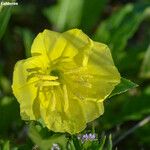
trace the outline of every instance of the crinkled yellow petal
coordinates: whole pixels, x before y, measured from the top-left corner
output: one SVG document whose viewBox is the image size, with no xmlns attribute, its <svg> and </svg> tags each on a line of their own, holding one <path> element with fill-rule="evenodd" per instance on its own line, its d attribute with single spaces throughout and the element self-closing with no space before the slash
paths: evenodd
<svg viewBox="0 0 150 150">
<path fill-rule="evenodd" d="M 83 30 L 76 29 L 72 29 L 67 31 L 63 33 L 62 32 L 63 37 L 75 47 L 78 51 L 82 52 L 85 47 L 89 42 L 89 38 L 86 34 L 81 31 Z"/>
<path fill-rule="evenodd" d="M 83 102 L 83 108 L 85 113 L 87 117 L 87 122 L 94 120 L 102 114 L 104 110 L 102 101 L 111 93 L 114 88 L 120 81 L 120 75 L 117 69 L 114 65 L 112 57 L 109 49 L 105 44 L 97 43 L 99 42 L 94 42 L 86 35 L 80 30 L 76 29 L 73 29 L 63 33 L 65 38 L 80 51 L 79 52 L 75 57 L 74 60 L 77 65 L 77 66 L 81 66 L 81 69 L 75 69 L 74 65 L 68 65 L 64 67 L 66 71 L 65 74 L 66 82 L 75 97 L 79 99 Z"/>
<path fill-rule="evenodd" d="M 40 110 L 41 116 L 45 123 L 48 128 L 56 132 L 67 132 L 71 134 L 77 133 L 83 130 L 86 126 L 86 119 L 85 114 L 83 108 L 82 102 L 78 99 L 72 99 L 70 95 L 69 97 L 69 93 L 65 96 L 63 92 L 65 92 L 65 89 L 60 87 L 58 87 L 51 89 L 53 91 L 49 92 L 42 93 L 39 95 L 40 103 Z M 42 101 L 44 100 L 45 102 Z"/>
<path fill-rule="evenodd" d="M 84 99 L 89 98 L 87 97 L 92 98 L 98 101 L 103 101 L 111 92 L 114 88 L 120 81 L 120 75 L 118 71 L 113 62 L 113 60 L 109 49 L 105 44 L 97 43 L 99 42 L 94 42 L 85 34 L 80 30 L 76 29 L 73 29 L 63 33 L 64 37 L 75 47 L 79 50 L 79 52 L 75 57 L 74 59 L 76 64 L 80 65 L 82 67 L 86 69 L 82 69 L 79 73 L 74 72 L 68 76 L 69 80 L 68 79 L 71 88 L 71 85 L 75 85 L 72 86 L 74 93 L 75 93 L 82 97 Z M 85 82 L 83 82 L 87 80 L 89 81 Z"/>
<path fill-rule="evenodd" d="M 86 117 L 86 121 L 87 123 L 93 121 L 94 120 L 104 113 L 104 109 L 103 102 L 96 102 L 92 100 L 84 100 L 86 101 L 82 101 L 82 107 L 84 111 Z"/>
<path fill-rule="evenodd" d="M 13 74 L 13 82 L 12 86 L 13 92 L 15 96 L 20 104 L 20 109 L 22 118 L 25 120 L 31 120 L 35 119 L 35 116 L 33 112 L 33 103 L 38 94 L 37 87 L 35 86 L 39 79 L 35 77 L 36 78 L 31 78 L 31 80 L 27 77 L 30 77 L 32 73 L 33 70 L 33 72 L 36 71 L 45 72 L 45 71 L 47 67 L 48 59 L 47 61 L 45 57 L 37 56 L 36 57 L 32 57 L 25 60 L 18 61 L 15 66 Z"/>
<path fill-rule="evenodd" d="M 87 35 L 82 32 L 82 30 L 76 29 L 72 29 L 70 30 L 69 30 L 63 33 L 63 35 L 68 42 L 69 43 L 78 50 L 78 54 L 74 57 L 74 62 L 75 60 L 76 64 L 81 65 L 83 64 L 83 58 L 86 54 L 87 52 L 91 47 L 90 39 Z"/>
<path fill-rule="evenodd" d="M 61 112 L 57 111 L 57 109 L 53 111 L 48 110 L 46 118 L 44 118 L 44 120 L 48 128 L 56 132 L 67 132 L 71 134 L 79 133 L 81 131 L 86 127 L 86 122 L 83 110 L 79 100 L 76 100 L 70 99 L 69 103 L 69 107 L 68 107 L 67 111 L 63 112 L 63 111 Z"/>
<path fill-rule="evenodd" d="M 44 30 L 44 32 L 38 34 L 34 41 L 32 45 L 31 52 L 32 56 L 37 55 L 41 55 L 39 54 L 46 55 L 47 55 L 51 61 L 55 60 L 61 57 L 64 58 L 71 58 L 75 56 L 78 51 L 76 50 L 74 46 L 69 43 L 68 42 L 62 35 L 62 34 L 52 31 L 48 30 Z"/>
<path fill-rule="evenodd" d="M 111 93 L 114 88 L 120 81 L 120 75 L 118 71 L 113 62 L 111 54 L 109 49 L 105 44 L 97 43 L 99 42 L 94 42 L 93 46 L 89 55 L 89 58 L 87 66 L 88 70 L 88 73 L 93 76 L 93 80 L 92 78 L 89 82 L 93 85 L 93 88 L 92 88 L 95 93 L 94 95 L 96 95 L 93 97 L 97 97 L 98 101 L 102 101 Z"/>
<path fill-rule="evenodd" d="M 55 42 L 55 40 L 56 42 L 60 34 L 56 32 L 47 30 L 44 30 L 44 32 L 38 34 L 36 38 L 34 40 L 31 48 L 31 52 L 32 56 L 41 55 L 41 54 L 43 55 L 47 55 L 48 53 L 51 49 L 51 47 L 52 49 Z"/>
</svg>

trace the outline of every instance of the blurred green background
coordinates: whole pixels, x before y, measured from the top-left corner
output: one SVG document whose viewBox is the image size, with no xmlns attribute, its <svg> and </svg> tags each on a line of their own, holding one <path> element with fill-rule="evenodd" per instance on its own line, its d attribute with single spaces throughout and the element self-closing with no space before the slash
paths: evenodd
<svg viewBox="0 0 150 150">
<path fill-rule="evenodd" d="M 46 28 L 52 30 L 62 32 L 72 28 L 79 28 L 81 29 L 94 40 L 105 43 L 110 47 L 114 61 L 122 76 L 138 84 L 138 88 L 132 89 L 125 93 L 108 99 L 105 103 L 105 114 L 94 122 L 95 130 L 101 139 L 102 134 L 108 135 L 112 133 L 112 141 L 114 145 L 119 150 L 150 150 L 150 127 L 149 123 L 146 123 L 132 132 L 130 135 L 119 141 L 118 142 L 119 137 L 126 134 L 131 128 L 136 126 L 137 123 L 141 121 L 150 114 L 150 0 L 18 0 L 18 6 L 4 6 L 0 5 L 0 145 L 0 149 L 9 150 L 9 144 L 14 150 L 21 149 L 31 149 L 34 145 L 31 136 L 27 136 L 27 124 L 21 120 L 19 112 L 19 105 L 12 93 L 11 86 L 13 69 L 15 64 L 18 60 L 30 57 L 30 50 L 32 42 L 36 35 L 41 32 Z"/>
</svg>

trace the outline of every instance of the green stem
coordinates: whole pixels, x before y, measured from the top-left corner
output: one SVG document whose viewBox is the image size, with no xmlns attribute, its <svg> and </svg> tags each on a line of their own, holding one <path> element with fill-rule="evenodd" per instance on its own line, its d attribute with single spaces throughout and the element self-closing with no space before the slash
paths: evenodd
<svg viewBox="0 0 150 150">
<path fill-rule="evenodd" d="M 113 144 L 113 146 L 117 145 L 118 143 L 124 139 L 129 135 L 133 133 L 135 130 L 143 126 L 149 122 L 150 122 L 150 116 L 148 116 L 142 120 L 130 129 L 118 138 Z"/>
</svg>

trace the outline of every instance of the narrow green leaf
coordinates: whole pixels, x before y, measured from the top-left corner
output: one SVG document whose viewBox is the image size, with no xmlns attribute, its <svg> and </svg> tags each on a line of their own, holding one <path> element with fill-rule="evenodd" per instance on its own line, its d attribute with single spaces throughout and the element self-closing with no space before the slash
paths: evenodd
<svg viewBox="0 0 150 150">
<path fill-rule="evenodd" d="M 83 29 L 86 33 L 91 32 L 92 29 L 94 28 L 98 21 L 101 15 L 102 11 L 106 5 L 108 1 L 109 0 L 100 0 L 102 1 L 96 0 L 70 0 L 58 0 L 58 1 L 55 5 L 45 9 L 44 12 L 44 14 L 53 25 L 54 25 L 55 29 L 56 30 L 63 31 L 66 29 L 70 28 L 74 28 L 79 27 Z"/>
<path fill-rule="evenodd" d="M 85 141 L 83 144 L 83 149 L 87 150 L 88 149 L 91 147 L 92 147 L 92 141 Z"/>
<path fill-rule="evenodd" d="M 3 145 L 3 150 L 10 150 L 9 141 L 5 141 Z"/>
<path fill-rule="evenodd" d="M 3 8 L 0 13 L 0 40 L 4 34 L 6 29 L 11 15 L 11 11 L 12 7 L 8 6 L 8 7 Z"/>
<path fill-rule="evenodd" d="M 6 96 L 6 93 L 5 96 L 0 95 L 3 96 L 0 99 L 0 121 L 1 119 L 0 126 L 0 132 L 1 136 L 5 136 L 7 132 L 8 134 L 10 129 L 12 127 L 14 122 L 16 123 L 16 126 L 19 126 L 17 125 L 22 123 L 21 122 L 19 110 L 19 105 L 17 101 L 11 96 Z"/>
<path fill-rule="evenodd" d="M 79 141 L 76 135 L 72 135 L 72 139 L 75 147 L 77 149 L 82 149 L 83 146 L 80 140 Z"/>
<path fill-rule="evenodd" d="M 112 135 L 110 133 L 109 138 L 107 148 L 107 150 L 112 150 Z"/>
<path fill-rule="evenodd" d="M 48 19 L 51 23 L 52 22 L 56 30 L 62 31 L 65 30 L 66 27 L 69 28 L 77 27 L 79 25 L 81 17 L 82 8 L 83 2 L 85 0 L 58 0 L 57 4 L 48 8 L 44 10 L 44 14 Z"/>
<path fill-rule="evenodd" d="M 101 17 L 102 12 L 104 9 L 108 1 L 109 0 L 84 0 L 84 3 L 82 11 L 81 26 L 82 30 L 87 33 L 91 33 L 95 26 L 98 22 Z"/>
<path fill-rule="evenodd" d="M 141 73 L 140 76 L 144 78 L 150 78 L 150 46 L 149 46 L 145 54 L 141 69 Z"/>
<path fill-rule="evenodd" d="M 0 5 L 0 13 L 2 11 L 3 7 L 4 6 Z"/>
<path fill-rule="evenodd" d="M 42 139 L 36 128 L 32 125 L 31 125 L 29 129 L 29 133 L 28 134 L 31 139 L 35 144 L 38 143 L 38 146 L 42 145 Z"/>
<path fill-rule="evenodd" d="M 76 150 L 75 146 L 73 142 L 73 140 L 72 140 L 68 142 L 68 150 Z"/>
<path fill-rule="evenodd" d="M 103 150 L 106 139 L 106 136 L 105 136 L 101 139 L 100 144 L 100 146 L 98 150 Z"/>
<path fill-rule="evenodd" d="M 110 95 L 109 98 L 115 95 L 117 95 L 125 92 L 129 90 L 138 86 L 138 85 L 132 82 L 131 81 L 124 78 L 121 78 L 121 82 L 117 85 Z"/>
<path fill-rule="evenodd" d="M 140 3 L 138 4 L 128 4 L 119 10 L 115 12 L 106 20 L 101 23 L 96 32 L 94 36 L 95 39 L 97 40 L 105 43 L 108 44 L 112 51 L 113 56 L 117 59 L 121 59 L 119 56 L 122 56 L 120 55 L 118 56 L 118 52 L 122 51 L 125 47 L 127 45 L 127 41 L 132 37 L 138 28 L 140 24 L 150 13 L 147 12 L 149 12 L 150 4 L 148 3 Z"/>
<path fill-rule="evenodd" d="M 31 55 L 30 50 L 31 52 L 31 47 L 33 40 L 33 33 L 28 29 L 22 29 L 23 40 L 26 54 L 26 58 L 30 57 Z"/>
<path fill-rule="evenodd" d="M 113 39 L 113 36 L 115 36 L 110 34 L 115 31 L 112 30 L 117 30 L 119 27 L 121 23 L 127 14 L 129 14 L 133 9 L 133 5 L 129 4 L 128 4 L 122 8 L 116 12 L 115 12 L 106 20 L 101 23 L 96 32 L 94 36 L 95 39 L 108 44 L 109 43 L 111 39 L 110 40 L 111 36 Z"/>
</svg>

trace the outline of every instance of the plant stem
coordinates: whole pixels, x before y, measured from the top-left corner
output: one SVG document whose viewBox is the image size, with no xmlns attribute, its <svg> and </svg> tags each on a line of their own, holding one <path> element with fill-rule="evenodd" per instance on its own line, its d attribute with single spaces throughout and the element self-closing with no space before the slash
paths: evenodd
<svg viewBox="0 0 150 150">
<path fill-rule="evenodd" d="M 142 120 L 130 129 L 122 135 L 115 141 L 114 140 L 113 146 L 117 145 L 118 143 L 124 139 L 129 135 L 135 131 L 137 129 L 143 126 L 149 122 L 150 122 L 150 116 L 148 116 Z"/>
</svg>

